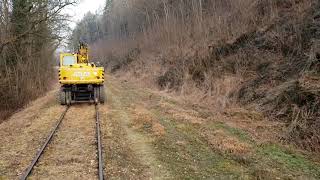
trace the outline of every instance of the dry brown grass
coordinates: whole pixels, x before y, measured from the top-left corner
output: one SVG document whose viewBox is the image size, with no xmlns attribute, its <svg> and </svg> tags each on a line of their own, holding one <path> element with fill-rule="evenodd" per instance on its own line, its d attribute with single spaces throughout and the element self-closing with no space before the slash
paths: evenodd
<svg viewBox="0 0 320 180">
<path fill-rule="evenodd" d="M 134 129 L 151 131 L 151 133 L 157 136 L 161 136 L 165 135 L 166 132 L 164 126 L 161 125 L 157 120 L 152 117 L 153 115 L 148 110 L 141 106 L 138 106 L 133 109 L 132 117 L 133 121 L 131 124 L 131 125 Z"/>
<path fill-rule="evenodd" d="M 251 151 L 252 153 L 252 146 L 249 144 L 242 142 L 238 141 L 240 140 L 236 138 L 226 134 L 226 132 L 222 130 L 216 130 L 213 132 L 207 132 L 203 133 L 203 135 L 206 139 L 213 149 L 217 150 L 223 153 L 228 153 L 239 156 L 240 155 L 248 155 Z"/>
<path fill-rule="evenodd" d="M 255 110 L 250 110 L 243 108 L 229 108 L 222 114 L 220 114 L 215 118 L 225 123 L 231 127 L 241 129 L 249 133 L 250 137 L 260 144 L 265 143 L 278 141 L 281 135 L 283 130 L 285 127 L 285 123 L 283 122 L 271 121 L 267 118 L 261 113 L 260 113 Z"/>
<path fill-rule="evenodd" d="M 221 112 L 228 108 L 236 106 L 236 100 L 231 97 L 234 92 L 240 87 L 242 81 L 241 77 L 231 76 L 226 76 L 219 78 L 214 78 L 214 76 L 205 76 L 205 79 L 203 83 L 203 87 L 199 88 L 196 84 L 191 81 L 190 82 L 189 86 L 187 82 L 182 88 L 181 94 L 186 103 L 201 104 L 210 107 L 213 111 Z"/>
<path fill-rule="evenodd" d="M 134 127 L 139 127 L 140 129 L 142 125 L 143 127 L 143 124 L 151 124 L 152 122 L 153 121 L 151 116 L 147 110 L 142 107 L 138 107 L 134 109 L 134 114 L 135 116 L 133 117 L 136 124 L 134 124 Z"/>
<path fill-rule="evenodd" d="M 163 101 L 158 105 L 166 112 L 164 113 L 170 114 L 173 118 L 174 119 L 178 121 L 191 123 L 192 124 L 201 124 L 205 122 L 206 120 L 200 117 L 200 115 L 198 111 L 187 109 L 189 110 L 183 109 L 183 108 L 176 105 L 174 105 L 164 101 Z"/>
<path fill-rule="evenodd" d="M 158 136 L 162 136 L 165 135 L 166 131 L 165 133 L 165 130 L 164 126 L 159 123 L 156 122 L 152 124 L 152 130 L 154 134 Z"/>
</svg>

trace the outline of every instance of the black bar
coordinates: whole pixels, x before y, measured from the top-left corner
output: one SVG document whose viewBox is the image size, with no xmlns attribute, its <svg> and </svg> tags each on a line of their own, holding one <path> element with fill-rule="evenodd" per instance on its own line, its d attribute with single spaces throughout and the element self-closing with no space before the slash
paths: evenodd
<svg viewBox="0 0 320 180">
<path fill-rule="evenodd" d="M 98 108 L 98 105 L 95 106 L 96 110 L 96 123 L 97 139 L 97 144 L 98 148 L 97 146 L 98 152 L 98 166 L 99 180 L 104 180 L 103 168 L 102 149 L 101 140 L 100 123 Z"/>
</svg>

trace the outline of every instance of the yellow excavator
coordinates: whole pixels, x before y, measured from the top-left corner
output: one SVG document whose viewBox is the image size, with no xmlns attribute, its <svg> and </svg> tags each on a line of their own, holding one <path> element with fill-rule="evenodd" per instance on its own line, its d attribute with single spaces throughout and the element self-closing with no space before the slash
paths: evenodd
<svg viewBox="0 0 320 180">
<path fill-rule="evenodd" d="M 98 67 L 93 63 L 89 63 L 89 53 L 88 46 L 84 43 L 80 42 L 77 53 L 61 53 L 60 56 L 59 79 L 61 86 L 59 94 L 60 105 L 70 105 L 75 102 L 89 101 L 93 101 L 95 103 L 105 103 L 105 96 L 104 83 L 105 79 L 104 74 L 104 67 Z"/>
</svg>

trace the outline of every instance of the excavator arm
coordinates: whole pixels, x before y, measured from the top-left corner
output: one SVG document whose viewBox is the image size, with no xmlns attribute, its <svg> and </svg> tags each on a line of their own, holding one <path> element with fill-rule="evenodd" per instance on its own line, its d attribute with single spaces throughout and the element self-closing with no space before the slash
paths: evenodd
<svg viewBox="0 0 320 180">
<path fill-rule="evenodd" d="M 88 64 L 89 63 L 88 48 L 87 44 L 86 44 L 82 42 L 79 43 L 79 48 L 77 54 L 78 58 L 77 56 L 78 62 L 79 64 L 84 63 Z"/>
</svg>

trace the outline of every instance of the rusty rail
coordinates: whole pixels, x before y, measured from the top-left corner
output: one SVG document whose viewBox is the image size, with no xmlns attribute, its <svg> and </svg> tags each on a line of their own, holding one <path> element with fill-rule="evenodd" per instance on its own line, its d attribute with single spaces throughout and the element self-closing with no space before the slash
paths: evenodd
<svg viewBox="0 0 320 180">
<path fill-rule="evenodd" d="M 95 106 L 96 112 L 96 133 L 97 145 L 97 149 L 98 157 L 97 155 L 98 165 L 98 172 L 99 180 L 103 180 L 104 179 L 103 166 L 102 148 L 101 139 L 100 122 L 100 121 L 98 105 Z"/>
<path fill-rule="evenodd" d="M 31 173 L 33 169 L 37 163 L 41 156 L 44 152 L 44 151 L 50 142 L 52 140 L 53 136 L 59 127 L 67 112 L 69 108 L 69 105 L 61 115 L 58 121 L 58 122 L 51 132 L 47 138 L 45 142 L 41 148 L 37 153 L 31 164 L 29 166 L 26 171 L 21 178 L 21 180 L 26 180 Z"/>
</svg>

